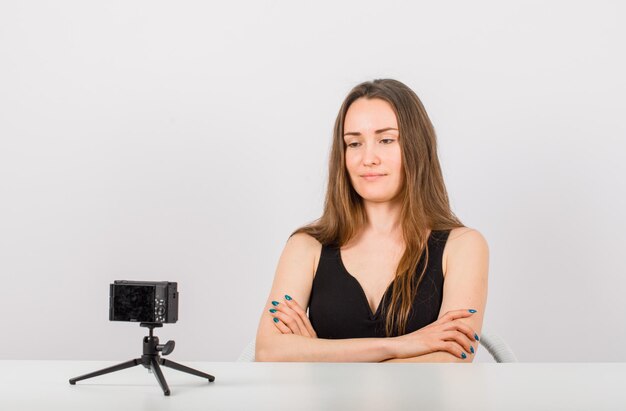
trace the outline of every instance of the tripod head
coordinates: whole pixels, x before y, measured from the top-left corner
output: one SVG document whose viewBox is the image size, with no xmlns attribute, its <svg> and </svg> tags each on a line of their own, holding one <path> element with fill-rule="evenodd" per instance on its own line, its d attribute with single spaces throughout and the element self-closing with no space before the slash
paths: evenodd
<svg viewBox="0 0 626 411">
<path fill-rule="evenodd" d="M 163 326 L 163 323 L 145 323 L 141 322 L 139 326 L 149 328 L 149 335 L 143 338 L 143 356 L 154 356 L 158 357 L 160 351 L 164 356 L 169 354 L 174 351 L 175 345 L 175 341 L 170 340 L 166 343 L 162 345 L 159 344 L 159 338 L 153 335 L 154 328 L 159 328 Z M 147 367 L 149 369 L 149 362 Z"/>
</svg>

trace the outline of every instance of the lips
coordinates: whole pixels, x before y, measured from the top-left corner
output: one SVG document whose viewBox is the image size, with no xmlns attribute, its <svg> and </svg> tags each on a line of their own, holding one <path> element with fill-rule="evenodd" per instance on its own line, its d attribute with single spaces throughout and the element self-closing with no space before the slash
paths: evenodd
<svg viewBox="0 0 626 411">
<path fill-rule="evenodd" d="M 376 173 L 369 173 L 359 176 L 361 177 L 367 181 L 374 181 L 386 176 L 386 174 Z"/>
<path fill-rule="evenodd" d="M 382 173 L 368 173 L 366 174 L 361 175 L 361 177 L 370 177 L 383 176 L 387 174 Z"/>
</svg>

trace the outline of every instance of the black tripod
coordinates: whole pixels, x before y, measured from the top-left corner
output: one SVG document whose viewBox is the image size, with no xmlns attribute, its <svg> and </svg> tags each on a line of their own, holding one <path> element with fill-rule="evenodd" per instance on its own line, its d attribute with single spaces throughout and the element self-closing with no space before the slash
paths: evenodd
<svg viewBox="0 0 626 411">
<path fill-rule="evenodd" d="M 162 327 L 162 323 L 140 323 L 140 326 L 149 328 L 149 335 L 143 338 L 143 354 L 141 358 L 131 360 L 123 363 L 74 378 L 70 379 L 69 382 L 73 386 L 78 381 L 118 371 L 136 366 L 140 364 L 154 373 L 166 397 L 170 395 L 170 391 L 159 364 L 171 368 L 207 379 L 211 382 L 215 380 L 214 376 L 207 374 L 166 359 L 160 358 L 159 351 L 165 356 L 171 353 L 174 349 L 175 345 L 175 341 L 171 340 L 160 346 L 158 337 L 153 336 L 153 329 L 156 327 Z"/>
</svg>

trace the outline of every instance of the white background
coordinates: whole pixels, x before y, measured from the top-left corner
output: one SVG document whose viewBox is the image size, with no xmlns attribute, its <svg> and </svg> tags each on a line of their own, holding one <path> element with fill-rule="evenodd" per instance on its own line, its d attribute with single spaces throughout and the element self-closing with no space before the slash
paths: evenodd
<svg viewBox="0 0 626 411">
<path fill-rule="evenodd" d="M 173 360 L 233 361 L 255 334 L 280 253 L 291 231 L 319 216 L 322 210 L 332 126 L 341 101 L 354 84 L 376 78 L 396 78 L 413 88 L 422 100 L 438 132 L 440 157 L 453 209 L 466 225 L 480 230 L 491 245 L 490 287 L 484 328 L 504 336 L 521 361 L 626 361 L 625 290 L 626 200 L 624 152 L 626 6 L 620 1 L 411 2 L 175 1 L 1 1 L 0 10 L 0 359 L 126 359 L 139 357 L 144 330 L 135 324 L 108 322 L 108 284 L 117 279 L 178 281 L 180 293 L 180 321 L 157 331 L 162 340 L 177 340 Z M 477 360 L 490 361 L 481 349 Z"/>
</svg>

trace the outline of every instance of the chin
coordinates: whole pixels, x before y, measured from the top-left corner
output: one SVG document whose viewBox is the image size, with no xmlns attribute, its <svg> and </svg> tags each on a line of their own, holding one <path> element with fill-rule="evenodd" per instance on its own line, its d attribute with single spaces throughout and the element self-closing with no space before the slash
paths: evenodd
<svg viewBox="0 0 626 411">
<path fill-rule="evenodd" d="M 397 195 L 376 193 L 359 193 L 359 194 L 364 201 L 372 202 L 377 203 L 381 203 L 388 202 L 392 201 L 397 198 Z"/>
</svg>

